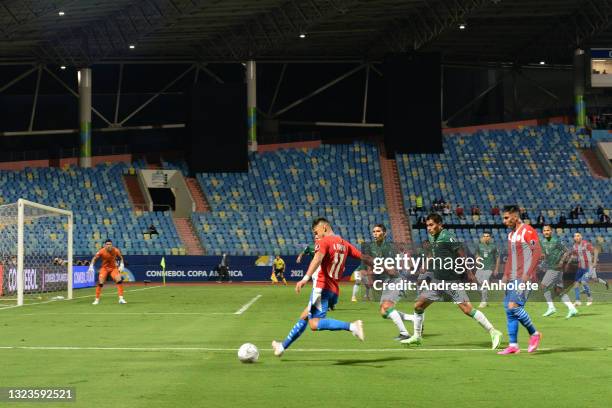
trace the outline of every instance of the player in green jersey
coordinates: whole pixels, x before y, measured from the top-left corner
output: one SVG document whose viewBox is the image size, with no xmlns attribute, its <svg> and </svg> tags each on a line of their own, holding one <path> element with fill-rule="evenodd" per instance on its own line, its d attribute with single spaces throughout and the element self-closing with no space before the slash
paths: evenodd
<svg viewBox="0 0 612 408">
<path fill-rule="evenodd" d="M 570 300 L 569 296 L 563 291 L 563 271 L 571 253 L 557 238 L 553 236 L 553 231 L 550 225 L 545 225 L 542 230 L 544 239 L 539 242 L 542 248 L 543 259 L 546 271 L 541 283 L 548 306 L 547 310 L 542 316 L 547 317 L 556 313 L 556 309 L 553 302 L 553 289 L 555 296 L 561 296 L 561 300 L 568 308 L 568 313 L 565 318 L 570 318 L 578 314 L 577 310 Z"/>
<path fill-rule="evenodd" d="M 500 260 L 499 253 L 496 245 L 492 242 L 491 233 L 490 231 L 484 231 L 482 235 L 481 240 L 477 248 L 475 256 L 482 258 L 482 268 L 476 271 L 476 278 L 479 285 L 483 285 L 484 282 L 490 282 L 491 276 L 497 277 L 498 275 Z M 481 301 L 478 308 L 483 308 L 487 306 L 488 294 L 488 289 L 481 286 Z"/>
<path fill-rule="evenodd" d="M 385 319 L 391 320 L 399 330 L 399 334 L 394 340 L 402 340 L 407 339 L 411 336 L 405 326 L 404 321 L 408 320 L 412 320 L 412 315 L 400 311 L 396 309 L 396 304 L 400 301 L 401 293 L 400 287 L 403 279 L 395 268 L 385 269 L 383 273 L 376 275 L 375 279 L 380 281 L 380 287 L 374 287 L 377 289 L 382 289 L 380 300 L 380 315 Z M 386 240 L 387 229 L 383 224 L 376 224 L 372 229 L 372 235 L 373 241 L 363 245 L 362 253 L 373 258 L 394 258 L 398 252 L 398 246 L 393 243 Z M 362 264 L 358 270 L 364 272 L 362 279 L 371 277 L 370 268 L 362 262 Z"/>
<path fill-rule="evenodd" d="M 314 244 L 310 244 L 306 246 L 298 256 L 296 260 L 296 263 L 301 263 L 302 257 L 308 255 L 313 256 L 315 252 L 314 251 Z"/>
<path fill-rule="evenodd" d="M 431 284 L 459 283 L 462 279 L 462 274 L 458 274 L 458 258 L 465 258 L 465 252 L 462 245 L 457 239 L 453 233 L 443 227 L 442 217 L 436 213 L 432 213 L 425 219 L 430 243 L 434 277 Z M 497 348 L 501 340 L 502 333 L 495 329 L 483 313 L 472 306 L 465 290 L 455 290 L 451 288 L 438 290 L 434 288 L 421 292 L 414 305 L 414 335 L 407 339 L 400 342 L 404 344 L 421 344 L 423 314 L 426 308 L 434 302 L 441 300 L 444 295 L 448 295 L 466 315 L 471 317 L 479 323 L 490 335 L 493 349 Z M 445 259 L 452 259 L 455 268 L 447 266 Z"/>
</svg>

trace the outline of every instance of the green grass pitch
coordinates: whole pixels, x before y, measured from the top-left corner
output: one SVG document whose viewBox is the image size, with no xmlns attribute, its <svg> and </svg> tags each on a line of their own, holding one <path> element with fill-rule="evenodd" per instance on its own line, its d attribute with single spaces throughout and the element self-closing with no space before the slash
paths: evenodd
<svg viewBox="0 0 612 408">
<path fill-rule="evenodd" d="M 581 308 L 581 316 L 565 321 L 565 307 L 557 302 L 558 314 L 549 318 L 541 317 L 546 305 L 535 301 L 527 306 L 535 325 L 543 334 L 542 350 L 534 354 L 526 354 L 527 334 L 522 327 L 519 338 L 524 353 L 513 356 L 499 356 L 490 350 L 490 338 L 475 321 L 463 315 L 452 303 L 433 304 L 427 312 L 424 345 L 418 348 L 405 348 L 392 340 L 397 333 L 393 323 L 378 316 L 378 303 L 370 302 L 349 303 L 350 287 L 345 285 L 337 310 L 329 315 L 339 320 L 363 319 L 367 338 L 363 344 L 347 332 L 306 332 L 280 359 L 272 355 L 270 341 L 284 339 L 308 300 L 308 291 L 296 296 L 292 286 L 236 285 L 129 287 L 126 292 L 127 305 L 117 305 L 115 288 L 107 284 L 100 306 L 91 305 L 93 289 L 75 291 L 76 300 L 12 308 L 0 308 L 0 387 L 23 387 L 68 386 L 76 388 L 76 403 L 0 403 L 5 406 L 131 407 L 374 407 L 521 407 L 608 407 L 612 405 L 612 304 L 609 292 L 595 292 L 596 304 Z M 257 364 L 240 364 L 235 351 L 244 342 L 253 342 L 261 351 Z M 505 333 L 505 317 L 502 306 L 497 302 L 484 311 L 493 324 Z M 403 299 L 397 309 L 411 311 L 411 302 Z M 235 314 L 258 295 L 262 295 L 240 314 Z"/>
</svg>

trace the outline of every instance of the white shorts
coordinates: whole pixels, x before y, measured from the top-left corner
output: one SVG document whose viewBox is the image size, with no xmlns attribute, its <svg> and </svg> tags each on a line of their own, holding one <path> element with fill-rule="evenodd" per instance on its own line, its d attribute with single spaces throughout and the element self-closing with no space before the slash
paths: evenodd
<svg viewBox="0 0 612 408">
<path fill-rule="evenodd" d="M 360 283 L 362 279 L 361 272 L 360 270 L 355 270 L 353 274 L 353 277 L 356 284 Z"/>
<path fill-rule="evenodd" d="M 313 289 L 316 288 L 317 281 L 319 273 L 320 273 L 321 269 L 319 266 L 313 274 L 312 277 Z"/>
<path fill-rule="evenodd" d="M 545 274 L 541 282 L 542 287 L 546 289 L 550 288 L 555 287 L 563 288 L 563 276 L 562 272 L 550 269 L 548 269 Z"/>
<path fill-rule="evenodd" d="M 483 282 L 488 281 L 490 281 L 491 275 L 492 277 L 492 271 L 490 270 L 486 270 L 480 269 L 476 271 L 476 278 L 479 284 L 483 284 Z"/>
</svg>

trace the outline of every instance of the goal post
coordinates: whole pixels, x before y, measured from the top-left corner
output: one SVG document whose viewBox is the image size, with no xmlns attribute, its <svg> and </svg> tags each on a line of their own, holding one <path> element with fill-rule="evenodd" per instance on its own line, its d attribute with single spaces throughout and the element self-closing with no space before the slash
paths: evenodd
<svg viewBox="0 0 612 408">
<path fill-rule="evenodd" d="M 72 299 L 73 295 L 73 215 L 72 211 L 53 207 L 19 198 L 16 203 L 0 205 L 0 308 L 13 304 L 20 306 L 26 303 L 35 303 L 45 300 Z"/>
</svg>

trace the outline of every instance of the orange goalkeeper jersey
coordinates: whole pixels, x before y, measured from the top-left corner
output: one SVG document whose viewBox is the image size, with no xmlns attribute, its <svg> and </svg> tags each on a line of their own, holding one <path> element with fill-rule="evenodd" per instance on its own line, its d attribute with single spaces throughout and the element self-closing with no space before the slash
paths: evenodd
<svg viewBox="0 0 612 408">
<path fill-rule="evenodd" d="M 116 258 L 122 255 L 119 249 L 113 247 L 110 252 L 103 248 L 95 255 L 102 259 L 102 268 L 109 269 L 116 269 L 117 267 Z"/>
</svg>

